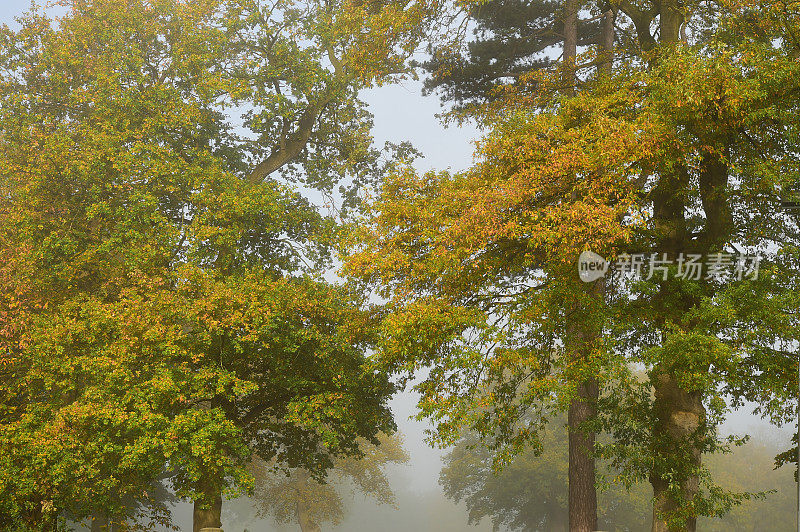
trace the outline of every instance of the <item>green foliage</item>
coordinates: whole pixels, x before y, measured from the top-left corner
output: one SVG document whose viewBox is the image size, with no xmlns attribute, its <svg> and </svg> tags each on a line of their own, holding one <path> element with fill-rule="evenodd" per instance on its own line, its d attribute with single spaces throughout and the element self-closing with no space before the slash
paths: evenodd
<svg viewBox="0 0 800 532">
<path fill-rule="evenodd" d="M 377 9 L 362 3 L 144 0 L 78 0 L 68 3 L 65 17 L 51 21 L 35 10 L 21 19 L 20 30 L 0 29 L 0 301 L 0 470 L 0 527 L 19 523 L 51 530 L 60 515 L 80 519 L 97 511 L 122 520 L 131 501 L 147 504 L 153 480 L 166 474 L 178 496 L 207 502 L 222 489 L 249 489 L 253 483 L 246 469 L 253 453 L 322 475 L 336 457 L 358 452 L 358 442 L 395 428 L 385 401 L 395 389 L 364 357 L 371 334 L 361 295 L 322 279 L 336 235 L 337 220 L 320 212 L 300 191 L 314 189 L 329 197 L 340 180 L 357 184 L 376 178 L 381 154 L 371 147 L 371 120 L 357 96 L 359 90 L 401 75 L 434 5 L 388 3 Z M 241 112 L 238 123 L 227 114 Z"/>
<path fill-rule="evenodd" d="M 716 431 L 730 409 L 750 401 L 776 424 L 787 423 L 796 412 L 796 354 L 789 347 L 797 336 L 795 270 L 789 259 L 797 254 L 797 221 L 780 210 L 780 192 L 798 180 L 798 88 L 797 3 L 674 5 L 620 2 L 622 52 L 611 70 L 592 77 L 591 49 L 577 61 L 582 90 L 575 96 L 564 94 L 562 73 L 557 68 L 526 74 L 472 115 L 488 130 L 475 167 L 459 175 L 398 172 L 383 185 L 359 236 L 363 249 L 350 260 L 351 272 L 374 285 L 387 300 L 381 356 L 391 370 L 409 375 L 423 368 L 431 369 L 420 386 L 422 414 L 435 420 L 437 442 L 452 443 L 466 426 L 478 433 L 501 464 L 526 447 L 540 448 L 537 428 L 571 399 L 576 381 L 596 375 L 604 385 L 600 420 L 615 439 L 601 450 L 631 483 L 649 479 L 657 489 L 656 504 L 663 527 L 690 528 L 697 516 L 722 514 L 748 496 L 717 487 L 702 465 L 700 455 L 724 450 L 729 444 Z M 609 279 L 605 302 L 592 304 L 588 289 L 582 292 L 573 269 L 579 252 L 587 248 L 611 258 L 625 252 L 707 255 L 736 251 L 761 255 L 759 279 L 714 278 L 678 279 L 674 267 L 669 279 Z M 570 364 L 569 326 L 592 326 L 604 328 L 604 341 L 592 346 L 585 364 Z M 636 378 L 632 368 L 646 368 L 647 379 Z"/>
</svg>

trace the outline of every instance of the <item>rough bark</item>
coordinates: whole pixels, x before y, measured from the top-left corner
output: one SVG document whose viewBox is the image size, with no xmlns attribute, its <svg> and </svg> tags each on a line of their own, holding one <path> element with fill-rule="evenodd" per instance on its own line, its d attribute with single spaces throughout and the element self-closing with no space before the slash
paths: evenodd
<svg viewBox="0 0 800 532">
<path fill-rule="evenodd" d="M 597 512 L 596 477 L 594 451 L 596 439 L 596 434 L 582 426 L 596 415 L 596 402 L 598 397 L 599 387 L 596 379 L 590 379 L 579 385 L 577 397 L 571 403 L 568 414 L 569 432 L 569 528 L 570 532 L 592 532 L 597 530 Z"/>
<path fill-rule="evenodd" d="M 678 0 L 665 0 L 660 3 L 661 8 L 660 19 L 660 42 L 663 44 L 673 44 L 679 42 L 681 31 L 681 27 L 684 21 L 683 11 Z"/>
<path fill-rule="evenodd" d="M 706 215 L 706 226 L 699 240 L 704 249 L 702 251 L 707 253 L 713 251 L 720 250 L 732 233 L 734 224 L 727 194 L 729 169 L 728 165 L 718 154 L 706 154 L 702 160 L 699 178 L 699 190 L 704 211 Z"/>
<path fill-rule="evenodd" d="M 597 413 L 596 406 L 599 395 L 599 384 L 597 378 L 587 378 L 577 385 L 576 395 L 571 402 L 568 413 L 568 445 L 569 449 L 568 468 L 568 501 L 569 531 L 574 532 L 592 532 L 597 530 L 597 507 L 595 453 L 596 434 L 588 424 L 594 419 Z M 586 364 L 600 334 L 595 317 L 590 315 L 595 310 L 586 306 L 577 306 L 570 314 L 570 322 L 567 327 L 565 343 L 569 355 L 574 362 L 573 366 L 580 368 Z M 603 298 L 604 281 L 601 279 L 589 286 L 588 295 L 596 300 Z"/>
<path fill-rule="evenodd" d="M 701 430 L 705 419 L 705 410 L 700 392 L 687 392 L 680 387 L 673 376 L 665 373 L 656 376 L 655 402 L 656 424 L 654 431 L 663 447 L 672 446 L 670 459 L 676 461 L 686 472 L 679 477 L 679 493 L 669 491 L 669 479 L 660 477 L 657 473 L 653 473 L 650 479 L 654 493 L 653 521 L 652 532 L 696 531 L 696 518 L 690 517 L 682 527 L 669 527 L 664 517 L 680 509 L 697 494 L 699 487 L 699 477 L 690 470 L 701 466 L 701 450 L 691 442 Z"/>
<path fill-rule="evenodd" d="M 222 500 L 221 494 L 218 490 L 213 494 L 208 494 L 208 498 L 211 500 L 210 504 L 204 504 L 200 501 L 194 502 L 193 519 L 193 532 L 198 532 L 203 528 L 222 528 L 221 518 Z"/>
<path fill-rule="evenodd" d="M 296 505 L 296 515 L 302 532 L 321 532 L 320 526 L 314 521 L 309 512 L 306 504 L 299 499 Z"/>
<path fill-rule="evenodd" d="M 96 513 L 92 518 L 90 532 L 111 532 L 107 516 L 101 513 Z"/>
<path fill-rule="evenodd" d="M 696 531 L 696 518 L 690 517 L 683 526 L 670 528 L 664 516 L 682 508 L 699 490 L 699 477 L 691 471 L 700 468 L 702 455 L 695 438 L 703 429 L 705 414 L 701 393 L 683 390 L 667 368 L 655 368 L 653 383 L 655 395 L 654 404 L 655 424 L 653 428 L 653 453 L 666 462 L 675 465 L 680 469 L 676 492 L 669 492 L 669 477 L 677 471 L 651 471 L 650 480 L 654 493 L 652 532 Z M 659 251 L 675 255 L 686 251 L 691 242 L 686 230 L 684 192 L 690 183 L 688 170 L 679 166 L 674 172 L 660 176 L 660 182 L 652 193 L 654 221 L 660 237 Z M 679 0 L 663 0 L 654 4 L 653 9 L 644 10 L 628 0 L 620 0 L 616 5 L 633 21 L 642 50 L 650 50 L 657 44 L 650 30 L 656 15 L 660 15 L 659 43 L 668 47 L 680 41 L 684 17 Z M 725 232 L 729 216 L 726 204 L 722 205 L 719 190 L 726 185 L 726 170 L 709 161 L 704 161 L 703 184 L 714 190 L 704 194 L 703 201 L 707 215 L 714 211 L 719 220 L 709 222 L 705 246 L 719 241 L 719 235 Z M 688 310 L 693 302 L 684 300 L 684 307 Z M 665 293 L 667 300 L 672 295 Z"/>
<path fill-rule="evenodd" d="M 654 494 L 652 532 L 662 532 L 682 530 L 687 532 L 696 530 L 696 519 L 689 518 L 682 527 L 669 527 L 667 523 L 669 516 L 679 509 L 697 493 L 699 478 L 692 470 L 700 466 L 701 454 L 693 439 L 700 426 L 704 413 L 701 394 L 682 389 L 669 368 L 665 366 L 654 368 L 652 382 L 654 389 L 654 425 L 652 431 L 652 451 L 659 464 L 651 471 L 650 480 Z M 653 192 L 654 218 L 660 241 L 659 250 L 673 256 L 685 251 L 690 239 L 687 231 L 685 215 L 686 207 L 683 192 L 689 186 L 689 171 L 680 165 L 674 172 L 662 176 L 658 185 Z M 675 298 L 669 287 L 663 286 L 660 296 L 665 302 Z M 680 486 L 677 493 L 668 489 L 671 480 Z M 682 308 L 688 310 L 694 302 L 687 299 L 682 302 Z"/>
</svg>

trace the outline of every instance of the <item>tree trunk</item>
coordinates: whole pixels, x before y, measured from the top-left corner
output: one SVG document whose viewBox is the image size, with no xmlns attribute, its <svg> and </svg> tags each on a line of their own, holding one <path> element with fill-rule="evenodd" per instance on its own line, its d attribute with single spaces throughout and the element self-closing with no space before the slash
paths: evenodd
<svg viewBox="0 0 800 532">
<path fill-rule="evenodd" d="M 577 394 L 570 405 L 568 414 L 569 438 L 569 496 L 568 500 L 569 528 L 570 532 L 594 532 L 597 528 L 597 501 L 595 484 L 596 478 L 594 458 L 595 434 L 590 431 L 586 431 L 585 422 L 594 417 L 599 388 L 596 379 L 589 379 L 579 384 Z M 578 13 L 580 8 L 580 0 L 564 0 L 564 43 L 563 48 L 564 78 L 564 92 L 568 95 L 575 95 L 576 70 Z M 590 351 L 593 342 L 592 331 L 587 330 L 580 315 L 584 313 L 585 309 L 575 308 L 573 314 L 574 322 L 567 326 L 565 341 L 571 357 L 576 360 L 583 360 Z"/>
<path fill-rule="evenodd" d="M 601 30 L 600 45 L 602 57 L 602 61 L 598 70 L 605 75 L 609 75 L 612 73 L 614 56 L 615 30 L 616 10 L 610 6 L 603 16 L 601 24 Z"/>
<path fill-rule="evenodd" d="M 568 501 L 569 531 L 574 532 L 594 532 L 597 528 L 597 501 L 596 486 L 595 453 L 596 434 L 589 424 L 597 414 L 596 406 L 599 395 L 599 383 L 597 379 L 586 375 L 594 375 L 592 371 L 587 372 L 586 365 L 600 335 L 599 322 L 594 314 L 601 307 L 605 283 L 601 278 L 588 287 L 587 294 L 592 300 L 577 303 L 570 314 L 571 320 L 567 325 L 565 344 L 573 366 L 583 376 L 583 380 L 577 385 L 576 394 L 571 402 L 568 413 L 568 443 L 569 449 L 568 468 L 569 494 Z"/>
<path fill-rule="evenodd" d="M 599 384 L 597 379 L 589 378 L 577 385 L 576 395 L 570 405 L 568 413 L 568 445 L 569 449 L 568 468 L 568 508 L 570 532 L 594 532 L 597 528 L 597 504 L 595 458 L 594 456 L 596 437 L 595 431 L 585 425 L 596 416 L 596 404 L 599 394 Z M 594 339 L 591 331 L 579 324 L 567 332 L 567 341 L 571 344 L 570 357 L 580 366 L 589 354 Z"/>
<path fill-rule="evenodd" d="M 91 532 L 111 532 L 109 525 L 107 516 L 103 514 L 98 512 L 92 516 L 91 527 Z"/>
<path fill-rule="evenodd" d="M 681 37 L 681 26 L 683 25 L 684 19 L 681 3 L 677 0 L 664 0 L 661 2 L 660 25 L 660 42 L 666 44 L 673 44 L 678 42 Z"/>
<path fill-rule="evenodd" d="M 578 21 L 578 13 L 580 6 L 580 0 L 565 0 L 564 5 L 564 34 L 563 55 L 562 57 L 564 65 L 564 92 L 569 95 L 574 95 L 575 89 L 575 62 L 577 54 L 577 45 L 578 37 L 577 33 Z"/>
<path fill-rule="evenodd" d="M 681 388 L 673 374 L 663 371 L 655 371 L 652 383 L 655 393 L 651 451 L 656 460 L 650 473 L 654 496 L 652 532 L 696 531 L 696 517 L 690 515 L 682 525 L 670 527 L 667 521 L 669 515 L 686 508 L 699 489 L 699 479 L 697 472 L 701 464 L 701 450 L 696 439 L 704 429 L 705 413 L 701 393 L 688 391 Z M 686 230 L 684 193 L 689 183 L 689 172 L 681 165 L 674 171 L 661 176 L 660 183 L 653 192 L 654 221 L 661 237 L 659 251 L 676 255 L 684 251 L 690 239 Z M 670 46 L 680 42 L 684 18 L 679 0 L 661 0 L 659 42 Z M 656 43 L 649 31 L 653 16 L 630 6 L 625 11 L 633 19 L 642 48 L 648 49 Z M 669 490 L 670 480 L 679 487 L 673 491 Z M 674 294 L 664 293 L 663 298 L 674 298 Z M 691 301 L 686 301 L 685 308 L 691 308 Z"/>
<path fill-rule="evenodd" d="M 210 504 L 204 504 L 200 501 L 195 501 L 193 513 L 193 532 L 198 532 L 203 528 L 222 528 L 221 519 L 222 499 L 220 490 L 216 490 L 216 492 L 211 492 L 207 493 L 207 498 L 211 500 Z"/>
<path fill-rule="evenodd" d="M 694 532 L 696 528 L 696 517 L 690 516 L 682 526 L 669 527 L 666 517 L 678 510 L 685 509 L 699 490 L 699 479 L 697 472 L 701 464 L 701 451 L 693 440 L 702 429 L 705 418 L 705 410 L 700 392 L 688 392 L 680 388 L 674 377 L 666 373 L 660 373 L 655 378 L 655 399 L 654 406 L 656 417 L 654 432 L 655 450 L 662 463 L 670 465 L 656 468 L 651 474 L 650 480 L 653 487 L 654 497 L 653 519 L 652 532 L 670 532 L 679 531 Z M 670 478 L 674 483 L 676 472 L 680 489 L 677 493 L 669 491 Z"/>
<path fill-rule="evenodd" d="M 599 387 L 596 379 L 590 379 L 578 386 L 578 397 L 571 402 L 568 415 L 569 433 L 569 528 L 571 532 L 594 532 L 597 528 L 597 498 L 595 484 L 596 480 L 594 450 L 596 438 L 595 432 L 583 428 L 584 423 L 592 419 L 596 414 L 596 402 L 598 397 Z"/>
<path fill-rule="evenodd" d="M 314 521 L 309 512 L 306 504 L 302 500 L 298 500 L 296 506 L 296 515 L 302 532 L 321 532 L 320 526 Z"/>
</svg>

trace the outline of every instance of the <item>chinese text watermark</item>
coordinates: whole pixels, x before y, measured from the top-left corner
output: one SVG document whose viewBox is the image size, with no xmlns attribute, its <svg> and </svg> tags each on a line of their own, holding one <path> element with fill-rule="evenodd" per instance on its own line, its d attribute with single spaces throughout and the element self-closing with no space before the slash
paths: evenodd
<svg viewBox="0 0 800 532">
<path fill-rule="evenodd" d="M 717 281 L 750 279 L 755 281 L 758 277 L 760 259 L 759 255 L 720 252 L 704 255 L 699 254 L 683 253 L 671 257 L 664 253 L 653 253 L 621 254 L 612 261 L 608 261 L 596 253 L 585 250 L 579 257 L 578 272 L 582 281 L 591 282 L 605 276 L 608 271 L 625 276 L 666 281 L 670 277 L 691 280 L 710 280 Z"/>
</svg>

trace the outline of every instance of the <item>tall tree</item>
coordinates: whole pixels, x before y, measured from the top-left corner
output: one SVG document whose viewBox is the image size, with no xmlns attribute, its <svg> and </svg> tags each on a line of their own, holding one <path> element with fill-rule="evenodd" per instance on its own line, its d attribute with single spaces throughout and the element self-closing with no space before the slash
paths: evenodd
<svg viewBox="0 0 800 532">
<path fill-rule="evenodd" d="M 439 436 L 452 443 L 458 426 L 471 425 L 490 445 L 534 443 L 539 417 L 565 396 L 563 384 L 577 382 L 563 356 L 564 320 L 559 310 L 575 294 L 553 260 L 543 272 L 544 257 L 562 256 L 571 265 L 582 248 L 619 255 L 622 251 L 650 253 L 673 266 L 632 282 L 616 280 L 606 341 L 611 351 L 594 350 L 595 365 L 584 366 L 615 385 L 603 398 L 607 421 L 616 441 L 605 448 L 627 475 L 650 481 L 654 489 L 653 530 L 694 530 L 698 516 L 722 514 L 747 496 L 718 489 L 702 465 L 701 454 L 725 448 L 715 429 L 731 405 L 747 399 L 758 403 L 757 411 L 780 423 L 789 420 L 796 355 L 785 349 L 796 330 L 794 281 L 786 266 L 796 247 L 796 225 L 779 211 L 779 190 L 797 176 L 796 5 L 643 5 L 620 4 L 620 27 L 626 54 L 606 80 L 599 79 L 577 95 L 549 103 L 544 88 L 558 83 L 562 76 L 532 75 L 492 104 L 489 138 L 480 146 L 477 168 L 461 175 L 404 173 L 387 183 L 375 204 L 376 216 L 364 230 L 365 252 L 353 260 L 352 268 L 383 287 L 394 315 L 386 318 L 384 355 L 391 366 L 407 372 L 431 365 L 430 377 L 420 386 L 425 412 L 438 421 Z M 741 262 L 689 279 L 682 258 L 699 253 L 711 261 L 737 249 L 761 254 L 762 277 L 744 280 Z M 631 363 L 649 369 L 645 383 L 630 376 Z M 536 404 L 534 420 L 520 424 L 520 415 Z"/>
<path fill-rule="evenodd" d="M 1 362 L 4 380 L 0 426 L 3 437 L 0 516 L 6 520 L 52 530 L 59 516 L 81 517 L 97 512 L 115 516 L 130 498 L 146 502 L 149 483 L 166 470 L 178 495 L 196 500 L 194 528 L 219 526 L 222 489 L 250 485 L 244 468 L 252 453 L 321 475 L 335 457 L 358 452 L 358 441 L 395 427 L 385 401 L 395 388 L 364 357 L 369 337 L 359 295 L 322 279 L 337 225 L 300 194 L 298 185 L 332 195 L 339 180 L 361 181 L 377 175 L 379 153 L 370 147 L 370 117 L 357 97 L 358 91 L 402 73 L 432 8 L 431 4 L 220 1 L 130 1 L 74 0 L 64 17 L 54 22 L 37 13 L 24 17 L 20 31 L 1 30 L 0 141 L 3 146 L 0 211 L 2 221 Z M 240 123 L 226 117 L 231 109 L 242 111 Z"/>
<path fill-rule="evenodd" d="M 636 458 L 655 490 L 653 530 L 695 530 L 697 516 L 725 512 L 739 497 L 716 490 L 701 462 L 702 454 L 720 449 L 715 427 L 726 410 L 721 396 L 738 405 L 742 397 L 757 399 L 760 411 L 780 422 L 786 421 L 780 402 L 788 400 L 791 358 L 784 349 L 764 349 L 765 345 L 779 346 L 793 320 L 784 318 L 794 296 L 773 283 L 784 260 L 774 250 L 794 246 L 796 235 L 779 210 L 777 193 L 796 167 L 796 150 L 790 142 L 773 141 L 776 130 L 791 136 L 796 124 L 791 116 L 797 104 L 793 88 L 774 84 L 777 76 L 784 84 L 794 69 L 791 59 L 795 45 L 781 37 L 770 7 L 753 9 L 726 3 L 690 7 L 666 3 L 641 7 L 619 4 L 637 36 L 639 49 L 631 77 L 649 88 L 641 92 L 639 108 L 644 119 L 662 130 L 659 152 L 639 159 L 644 192 L 642 205 L 652 212 L 647 230 L 636 239 L 641 250 L 679 262 L 690 255 L 702 255 L 710 261 L 741 249 L 760 254 L 766 280 L 744 281 L 733 264 L 728 272 L 708 270 L 695 277 L 678 276 L 682 266 L 665 276 L 657 274 L 620 298 L 624 347 L 650 368 L 649 393 L 636 392 L 646 405 L 641 419 L 645 433 L 616 432 L 627 444 L 636 438 L 650 446 L 644 457 Z M 778 389 L 755 375 L 774 372 L 777 364 L 784 383 Z M 744 31 L 743 19 L 762 21 L 762 30 Z M 770 315 L 766 323 L 754 324 L 753 309 L 763 317 Z M 658 33 L 654 36 L 646 25 L 654 24 L 658 15 Z M 765 230 L 762 216 L 778 220 Z M 790 10 L 784 13 L 786 23 L 797 17 Z M 770 38 L 784 42 L 780 47 L 769 44 Z M 777 296 L 780 303 L 762 305 Z"/>
<path fill-rule="evenodd" d="M 614 8 L 609 4 L 566 0 L 562 2 L 501 1 L 483 2 L 469 6 L 469 19 L 474 28 L 474 37 L 464 44 L 458 43 L 433 48 L 433 59 L 424 64 L 432 76 L 425 82 L 428 91 L 439 90 L 445 100 L 452 104 L 462 118 L 476 115 L 474 107 L 503 98 L 501 87 L 522 85 L 536 72 L 561 70 L 563 78 L 562 90 L 567 96 L 576 92 L 580 73 L 586 76 L 586 65 L 579 65 L 579 49 L 595 44 L 596 63 L 602 66 L 592 75 L 608 74 L 612 65 L 615 36 L 614 25 Z M 575 397 L 569 407 L 570 443 L 570 521 L 572 530 L 592 531 L 597 529 L 597 511 L 594 464 L 594 433 L 590 426 L 595 414 L 600 385 L 596 378 L 589 376 L 578 387 Z M 571 315 L 571 324 L 564 333 L 565 344 L 577 363 L 591 352 L 598 340 L 601 328 L 594 326 L 586 328 L 582 313 L 596 311 L 597 304 L 587 310 L 578 306 L 564 310 Z M 603 286 L 601 280 L 591 287 L 598 298 L 603 298 Z M 561 45 L 561 56 L 555 60 L 553 49 Z M 579 15 L 588 11 L 594 16 L 587 20 Z"/>
<path fill-rule="evenodd" d="M 422 393 L 422 413 L 436 420 L 436 439 L 453 444 L 463 426 L 472 427 L 490 448 L 501 450 L 496 456 L 500 463 L 526 447 L 539 448 L 537 429 L 555 413 L 567 410 L 584 383 L 608 373 L 613 361 L 595 335 L 578 335 L 601 328 L 606 312 L 595 290 L 581 286 L 575 266 L 580 251 L 589 248 L 603 251 L 625 241 L 631 229 L 617 222 L 633 207 L 636 181 L 626 175 L 625 163 L 647 140 L 636 133 L 638 125 L 616 116 L 613 104 L 604 107 L 586 95 L 564 100 L 560 75 L 550 80 L 542 75 L 535 83 L 550 83 L 556 90 L 537 93 L 535 106 L 521 100 L 485 118 L 495 127 L 478 149 L 482 157 L 477 166 L 461 175 L 400 173 L 387 181 L 374 205 L 374 217 L 362 228 L 363 251 L 350 260 L 351 271 L 376 284 L 381 294 L 390 300 L 383 324 L 385 340 L 381 355 L 391 369 L 410 375 L 429 365 L 430 375 L 416 388 Z M 580 513 L 588 518 L 576 527 L 593 525 L 595 505 L 589 500 Z M 590 462 L 582 473 L 590 478 L 586 491 L 594 494 L 594 467 Z M 587 446 L 573 452 L 590 461 Z M 574 435 L 593 427 L 574 427 Z M 547 106 L 541 94 L 549 94 L 552 102 Z M 582 127 L 574 127 L 578 116 Z"/>
<path fill-rule="evenodd" d="M 432 75 L 426 82 L 427 91 L 439 90 L 445 100 L 452 104 L 461 118 L 481 116 L 477 106 L 503 98 L 503 86 L 526 84 L 534 73 L 560 71 L 562 78 L 561 90 L 566 96 L 574 95 L 580 78 L 593 70 L 580 65 L 579 50 L 595 44 L 595 65 L 602 65 L 590 75 L 606 75 L 610 72 L 615 37 L 614 24 L 614 8 L 609 4 L 566 0 L 562 2 L 522 1 L 497 1 L 468 4 L 468 20 L 474 28 L 474 37 L 464 42 L 450 42 L 432 49 L 433 58 L 424 65 Z M 570 444 L 570 521 L 572 530 L 592 531 L 597 529 L 597 508 L 595 482 L 594 453 L 595 436 L 591 424 L 595 416 L 600 384 L 591 374 L 578 384 L 575 396 L 569 406 Z M 585 308 L 577 304 L 563 310 L 570 315 L 570 325 L 562 332 L 566 348 L 579 364 L 596 348 L 602 327 L 584 318 L 585 313 L 596 312 L 598 305 L 592 304 Z M 590 288 L 598 299 L 603 297 L 603 286 L 600 280 Z M 587 20 L 579 15 L 588 11 L 594 16 Z M 554 50 L 560 46 L 562 54 L 557 59 Z"/>
</svg>

